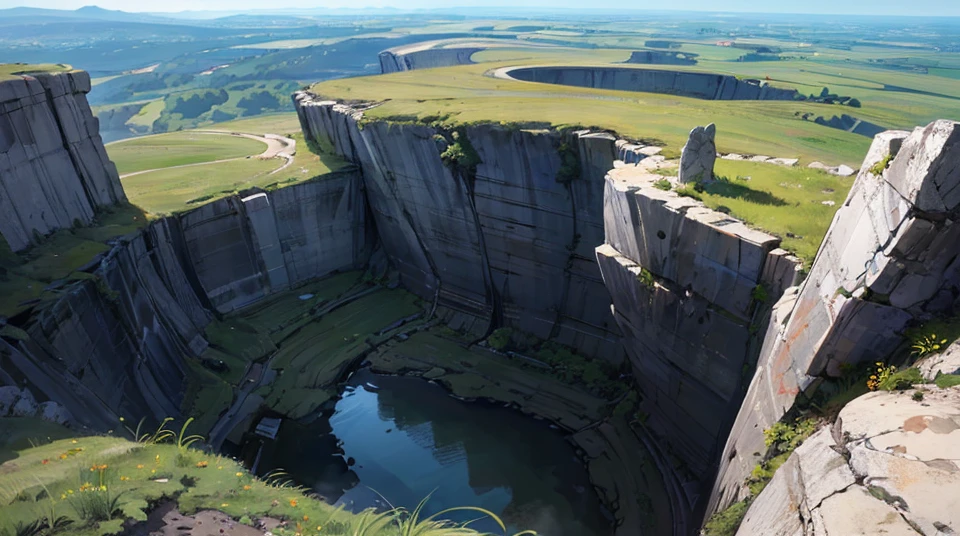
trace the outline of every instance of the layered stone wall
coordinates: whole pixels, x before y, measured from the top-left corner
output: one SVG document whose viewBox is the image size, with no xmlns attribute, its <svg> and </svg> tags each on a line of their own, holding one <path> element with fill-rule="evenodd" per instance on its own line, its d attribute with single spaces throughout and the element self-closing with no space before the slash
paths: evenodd
<svg viewBox="0 0 960 536">
<path fill-rule="evenodd" d="M 763 294 L 773 301 L 799 277 L 799 261 L 778 247 L 778 238 L 752 229 L 725 214 L 708 209 L 701 202 L 653 187 L 661 178 L 633 165 L 620 164 L 607 175 L 604 206 L 605 244 L 595 250 L 627 353 L 643 397 L 642 410 L 649 415 L 648 425 L 699 479 L 709 475 L 744 392 L 743 386 L 759 351 L 757 329 L 765 320 L 766 309 L 758 297 Z"/>
<path fill-rule="evenodd" d="M 883 360 L 899 347 L 905 326 L 956 312 L 960 285 L 960 123 L 940 120 L 910 133 L 891 131 L 876 136 L 847 200 L 837 213 L 808 276 L 798 295 L 779 304 L 775 320 L 770 324 L 757 369 L 721 457 L 719 474 L 711 496 L 710 511 L 719 509 L 744 496 L 743 482 L 766 449 L 762 432 L 789 412 L 800 395 L 815 388 L 819 376 L 839 374 L 840 364 Z"/>
<path fill-rule="evenodd" d="M 404 47 L 385 51 L 378 54 L 381 67 L 381 73 L 386 74 L 396 72 L 430 68 L 470 64 L 474 62 L 471 60 L 472 54 L 485 49 L 481 47 L 445 48 L 430 48 L 422 50 L 404 51 Z"/>
<path fill-rule="evenodd" d="M 509 326 L 571 346 L 588 355 L 618 360 L 622 353 L 592 248 L 603 241 L 602 205 L 603 175 L 615 159 L 615 137 L 603 133 L 540 131 L 507 128 L 495 125 L 470 126 L 458 132 L 460 145 L 476 155 L 476 163 L 467 170 L 440 157 L 451 144 L 458 143 L 451 134 L 422 124 L 402 124 L 379 121 L 362 122 L 362 109 L 320 100 L 305 91 L 294 96 L 304 133 L 314 142 L 356 164 L 362 171 L 364 188 L 382 245 L 408 289 L 438 304 L 455 327 L 466 327 L 481 336 L 494 327 Z"/>
<path fill-rule="evenodd" d="M 505 68 L 498 71 L 497 76 L 524 81 L 603 89 L 659 93 L 713 100 L 795 100 L 803 98 L 795 89 L 776 88 L 758 80 L 741 80 L 734 76 L 688 71 L 615 67 L 565 67 L 538 66 Z"/>
<path fill-rule="evenodd" d="M 251 303 L 274 292 L 282 291 L 336 271 L 365 267 L 375 240 L 366 224 L 367 209 L 361 188 L 361 178 L 357 172 L 347 170 L 304 183 L 268 192 L 255 189 L 209 203 L 178 217 L 183 232 L 187 261 L 198 280 L 205 296 L 217 311 L 225 313 Z"/>
<path fill-rule="evenodd" d="M 98 124 L 85 98 L 91 87 L 87 72 L 75 72 L 38 74 L 0 82 L 0 232 L 13 251 L 20 251 L 34 243 L 38 237 L 62 228 L 89 223 L 98 207 L 115 204 L 126 199 L 115 167 L 106 154 L 100 137 Z"/>
</svg>

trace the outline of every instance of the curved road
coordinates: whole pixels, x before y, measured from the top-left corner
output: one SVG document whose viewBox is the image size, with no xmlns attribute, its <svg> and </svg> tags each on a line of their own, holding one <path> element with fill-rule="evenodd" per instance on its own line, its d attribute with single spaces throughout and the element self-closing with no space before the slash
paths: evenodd
<svg viewBox="0 0 960 536">
<path fill-rule="evenodd" d="M 143 174 L 161 170 L 173 169 L 207 165 L 244 159 L 253 158 L 264 160 L 276 158 L 281 158 L 286 161 L 283 165 L 269 174 L 278 173 L 292 164 L 296 153 L 296 141 L 276 134 L 265 134 L 261 136 L 245 133 L 215 130 L 197 130 L 196 133 L 217 134 L 227 134 L 251 139 L 262 142 L 267 146 L 266 150 L 258 155 L 225 159 L 144 170 L 120 175 L 120 179 L 123 179 Z"/>
</svg>

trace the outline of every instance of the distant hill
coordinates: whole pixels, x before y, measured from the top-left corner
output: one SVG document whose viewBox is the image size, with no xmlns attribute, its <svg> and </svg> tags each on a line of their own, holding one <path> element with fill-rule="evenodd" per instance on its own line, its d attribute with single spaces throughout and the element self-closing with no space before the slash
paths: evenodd
<svg viewBox="0 0 960 536">
<path fill-rule="evenodd" d="M 65 10 L 25 7 L 18 7 L 6 9 L 0 9 L 0 20 L 9 23 L 21 23 L 26 20 L 32 23 L 37 22 L 72 20 L 84 19 L 101 21 L 126 22 L 182 24 L 184 22 L 172 18 L 144 13 L 133 13 L 116 10 L 109 10 L 94 6 L 87 6 L 74 10 Z"/>
</svg>

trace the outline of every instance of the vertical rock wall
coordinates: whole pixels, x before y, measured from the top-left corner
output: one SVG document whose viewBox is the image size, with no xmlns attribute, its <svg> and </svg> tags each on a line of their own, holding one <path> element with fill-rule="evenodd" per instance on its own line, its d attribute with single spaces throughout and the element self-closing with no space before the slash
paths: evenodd
<svg viewBox="0 0 960 536">
<path fill-rule="evenodd" d="M 757 370 L 721 457 L 720 472 L 711 496 L 710 511 L 719 509 L 743 496 L 742 483 L 758 460 L 755 454 L 765 452 L 762 432 L 790 411 L 800 394 L 816 387 L 817 376 L 838 374 L 840 364 L 884 359 L 900 344 L 902 331 L 908 324 L 956 311 L 960 290 L 960 123 L 940 120 L 910 133 L 892 131 L 877 135 L 845 204 L 838 210 L 805 283 L 795 297 L 783 301 L 769 327 Z"/>
<path fill-rule="evenodd" d="M 312 181 L 268 192 L 256 189 L 215 201 L 179 216 L 185 242 L 186 257 L 207 299 L 216 310 L 225 313 L 249 304 L 273 292 L 282 291 L 336 271 L 364 267 L 374 242 L 370 228 L 365 224 L 367 208 L 361 190 L 361 178 L 354 170 L 327 175 Z"/>
<path fill-rule="evenodd" d="M 641 409 L 649 415 L 648 424 L 698 479 L 709 474 L 743 394 L 744 375 L 756 360 L 759 343 L 755 333 L 765 316 L 763 304 L 757 302 L 758 286 L 774 299 L 797 279 L 799 262 L 777 247 L 779 239 L 752 229 L 722 213 L 708 209 L 699 202 L 652 186 L 663 177 L 647 174 L 639 167 L 620 164 L 607 175 L 604 205 L 606 243 L 595 250 L 605 284 L 613 301 L 614 315 L 623 335 L 623 342 L 644 398 Z"/>
<path fill-rule="evenodd" d="M 449 319 L 482 334 L 491 328 L 506 325 L 567 344 L 588 355 L 618 360 L 621 352 L 592 248 L 602 242 L 602 175 L 612 164 L 615 155 L 614 138 L 603 133 L 538 131 L 479 124 L 460 131 L 461 143 L 476 153 L 478 162 L 473 169 L 460 169 L 440 156 L 454 140 L 449 134 L 425 125 L 371 121 L 360 126 L 363 110 L 318 99 L 308 93 L 298 93 L 295 102 L 305 134 L 315 143 L 360 166 L 365 191 L 383 247 L 409 289 L 454 313 Z"/>
<path fill-rule="evenodd" d="M 404 52 L 402 46 L 400 49 L 388 50 L 380 53 L 379 58 L 382 74 L 419 69 L 471 64 L 472 54 L 485 49 L 477 47 L 455 48 L 434 48 Z"/>
<path fill-rule="evenodd" d="M 113 415 L 140 416 L 158 418 L 178 415 L 185 377 L 184 357 L 197 357 L 208 347 L 202 332 L 212 318 L 193 291 L 175 247 L 176 222 L 168 219 L 157 222 L 115 246 L 91 273 L 97 279 L 85 279 L 63 288 L 59 298 L 39 308 L 24 327 L 29 338 L 5 344 L 6 356 L 12 369 L 19 370 L 43 395 L 66 406 L 81 423 L 98 428 L 117 425 Z"/>
<path fill-rule="evenodd" d="M 0 82 L 0 232 L 13 251 L 19 251 L 34 243 L 36 237 L 77 223 L 88 224 L 98 207 L 117 203 L 126 200 L 115 167 L 106 154 L 100 137 L 98 124 L 85 98 L 91 87 L 88 73 L 78 72 L 38 74 Z"/>
</svg>

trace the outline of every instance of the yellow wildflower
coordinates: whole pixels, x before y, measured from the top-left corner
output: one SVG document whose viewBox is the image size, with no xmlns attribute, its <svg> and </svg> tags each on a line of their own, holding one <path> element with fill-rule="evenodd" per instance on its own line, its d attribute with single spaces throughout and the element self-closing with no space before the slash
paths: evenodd
<svg viewBox="0 0 960 536">
<path fill-rule="evenodd" d="M 155 469 L 151 469 L 151 473 L 156 473 L 156 470 Z"/>
<path fill-rule="evenodd" d="M 252 489 L 252 486 L 248 485 L 244 485 L 243 488 L 244 491 L 248 491 Z"/>
<path fill-rule="evenodd" d="M 306 515 L 304 515 L 302 519 L 304 520 L 302 521 L 308 521 L 309 519 L 310 518 Z"/>
<path fill-rule="evenodd" d="M 296 507 L 298 503 L 297 499 L 291 499 L 290 498 L 289 503 L 291 507 Z"/>
<path fill-rule="evenodd" d="M 120 475 L 120 480 L 123 481 L 128 481 L 129 479 L 129 477 Z"/>
<path fill-rule="evenodd" d="M 238 477 L 238 478 L 243 476 L 243 473 L 242 472 L 238 472 L 234 475 L 237 477 Z"/>
<path fill-rule="evenodd" d="M 201 462 L 197 462 L 196 467 L 201 468 L 205 468 L 208 466 L 208 462 L 206 461 L 199 461 Z"/>
<path fill-rule="evenodd" d="M 73 444 L 77 444 L 79 442 L 75 439 L 74 439 L 70 442 Z"/>
<path fill-rule="evenodd" d="M 230 505 L 227 503 L 223 503 L 219 506 L 223 507 L 227 507 Z"/>
<path fill-rule="evenodd" d="M 61 494 L 61 500 L 63 500 L 67 498 L 66 494 Z"/>
<path fill-rule="evenodd" d="M 139 464 L 135 467 L 138 469 L 143 469 L 144 467 L 144 465 L 143 464 Z"/>
</svg>

